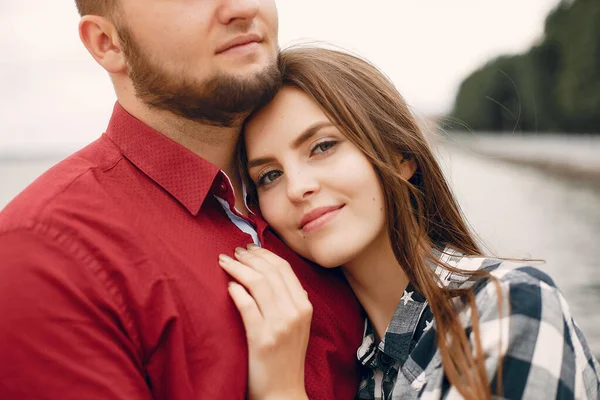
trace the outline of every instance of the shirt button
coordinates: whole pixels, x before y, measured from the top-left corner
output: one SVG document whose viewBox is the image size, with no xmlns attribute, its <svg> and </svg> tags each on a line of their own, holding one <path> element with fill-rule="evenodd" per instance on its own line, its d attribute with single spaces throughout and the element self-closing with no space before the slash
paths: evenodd
<svg viewBox="0 0 600 400">
<path fill-rule="evenodd" d="M 222 181 L 219 186 L 221 192 L 226 193 L 228 189 L 227 184 L 223 181 Z"/>
</svg>

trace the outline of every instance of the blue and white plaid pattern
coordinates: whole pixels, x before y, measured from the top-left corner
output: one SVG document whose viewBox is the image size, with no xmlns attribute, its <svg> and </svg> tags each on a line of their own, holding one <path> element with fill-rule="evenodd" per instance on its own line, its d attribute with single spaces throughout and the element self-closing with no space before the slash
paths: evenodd
<svg viewBox="0 0 600 400">
<path fill-rule="evenodd" d="M 572 318 L 566 301 L 549 276 L 532 266 L 498 259 L 466 257 L 447 248 L 443 253 L 436 252 L 443 262 L 457 269 L 471 271 L 483 268 L 498 279 L 502 293 L 501 313 L 499 312 L 496 285 L 489 279 L 479 281 L 435 267 L 442 284 L 450 288 L 472 288 L 476 294 L 476 303 L 479 315 L 481 339 L 486 368 L 493 394 L 496 393 L 496 375 L 499 357 L 503 357 L 502 396 L 498 399 L 600 399 L 600 366 L 592 354 L 581 331 Z M 364 340 L 356 354 L 363 365 L 363 377 L 356 399 L 398 400 L 403 399 L 454 399 L 463 397 L 446 379 L 441 363 L 441 356 L 435 342 L 435 321 L 425 298 L 408 285 L 382 341 L 377 344 L 373 327 L 366 321 Z M 471 330 L 471 309 L 457 302 L 457 311 L 472 344 L 474 339 Z"/>
</svg>

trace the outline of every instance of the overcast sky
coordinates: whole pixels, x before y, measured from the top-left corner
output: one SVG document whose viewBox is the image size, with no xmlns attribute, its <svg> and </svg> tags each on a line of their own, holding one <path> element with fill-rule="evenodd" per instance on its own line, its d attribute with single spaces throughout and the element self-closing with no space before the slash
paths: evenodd
<svg viewBox="0 0 600 400">
<path fill-rule="evenodd" d="M 557 0 L 279 0 L 280 28 L 280 43 L 282 47 L 300 41 L 324 41 L 353 51 L 369 59 L 386 72 L 416 111 L 423 114 L 439 114 L 450 110 L 459 84 L 464 77 L 491 58 L 501 54 L 522 52 L 541 37 L 546 14 L 558 4 Z M 77 35 L 78 18 L 73 0 L 0 0 L 0 152 L 26 149 L 37 152 L 75 149 L 95 139 L 105 129 L 115 98 L 108 77 L 82 46 Z"/>
</svg>

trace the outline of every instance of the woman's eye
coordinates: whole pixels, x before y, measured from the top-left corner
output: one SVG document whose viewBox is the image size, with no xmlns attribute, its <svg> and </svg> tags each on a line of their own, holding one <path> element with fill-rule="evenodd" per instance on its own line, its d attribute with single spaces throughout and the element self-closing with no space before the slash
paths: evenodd
<svg viewBox="0 0 600 400">
<path fill-rule="evenodd" d="M 282 175 L 282 172 L 278 170 L 271 170 L 261 175 L 258 180 L 257 185 L 258 187 L 272 183 Z"/>
<path fill-rule="evenodd" d="M 338 143 L 335 141 L 325 141 L 315 145 L 311 151 L 311 155 L 319 154 L 324 153 L 328 151 L 336 145 Z"/>
</svg>

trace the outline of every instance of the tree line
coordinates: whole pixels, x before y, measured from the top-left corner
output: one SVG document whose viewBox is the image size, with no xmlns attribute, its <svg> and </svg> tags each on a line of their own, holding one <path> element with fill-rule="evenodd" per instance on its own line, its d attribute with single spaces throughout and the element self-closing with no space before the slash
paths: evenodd
<svg viewBox="0 0 600 400">
<path fill-rule="evenodd" d="M 489 62 L 466 78 L 460 86 L 450 118 L 446 119 L 444 127 L 448 129 L 483 131 L 561 132 L 578 133 L 600 133 L 600 0 L 564 0 L 547 16 L 543 39 L 523 54 L 499 57 Z"/>
</svg>

